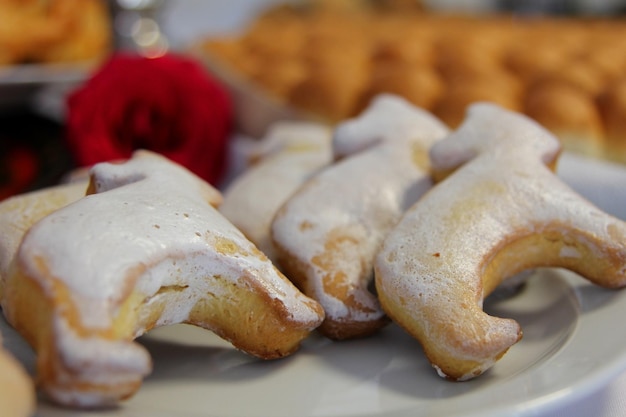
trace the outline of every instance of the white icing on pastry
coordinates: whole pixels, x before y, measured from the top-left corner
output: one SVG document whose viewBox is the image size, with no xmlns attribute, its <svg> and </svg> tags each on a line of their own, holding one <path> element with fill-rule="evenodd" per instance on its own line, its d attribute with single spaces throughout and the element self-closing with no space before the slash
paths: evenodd
<svg viewBox="0 0 626 417">
<path fill-rule="evenodd" d="M 378 97 L 362 115 L 339 125 L 334 134 L 333 143 L 336 156 L 342 160 L 322 170 L 303 185 L 279 210 L 272 225 L 272 235 L 279 254 L 279 262 L 289 276 L 306 294 L 319 301 L 325 309 L 326 319 L 320 330 L 332 338 L 343 338 L 360 336 L 374 331 L 386 322 L 376 297 L 366 289 L 373 276 L 373 259 L 385 235 L 408 207 L 432 185 L 428 170 L 427 151 L 435 141 L 447 133 L 445 126 L 428 113 L 418 109 L 399 97 L 383 95 Z"/>
<path fill-rule="evenodd" d="M 279 208 L 309 177 L 332 161 L 331 144 L 331 130 L 328 126 L 307 122 L 283 122 L 273 125 L 260 147 L 265 151 L 259 156 L 260 160 L 244 171 L 240 176 L 236 177 L 224 192 L 224 199 L 218 210 L 228 219 L 269 258 L 275 261 L 276 257 L 270 233 L 272 219 Z"/>
<path fill-rule="evenodd" d="M 18 250 L 15 263 L 16 281 L 29 279 L 42 289 L 53 316 L 38 320 L 51 320 L 52 345 L 47 338 L 31 340 L 39 357 L 44 389 L 56 401 L 70 405 L 91 406 L 113 403 L 133 393 L 151 368 L 148 352 L 131 340 L 155 326 L 186 322 L 210 329 L 247 352 L 265 358 L 284 356 L 294 351 L 302 338 L 321 323 L 323 316 L 321 306 L 298 291 L 273 265 L 269 260 L 210 204 L 219 204 L 221 196 L 215 189 L 183 168 L 151 152 L 139 151 L 125 164 L 98 164 L 91 169 L 92 183 L 96 194 L 89 195 L 48 215 L 30 228 Z M 9 304 L 7 318 L 20 321 L 19 306 Z"/>
<path fill-rule="evenodd" d="M 0 239 L 0 291 L 3 286 L 8 273 L 9 266 L 26 231 L 37 221 L 54 211 L 85 196 L 88 185 L 87 181 L 81 181 L 76 183 L 56 186 L 14 196 L 0 202 L 0 229 L 2 233 L 2 239 Z"/>
<path fill-rule="evenodd" d="M 532 120 L 490 104 L 482 103 L 471 106 L 466 120 L 458 130 L 433 146 L 430 157 L 436 173 L 454 172 L 438 184 L 412 207 L 387 237 L 376 260 L 376 287 L 385 311 L 419 340 L 433 365 L 449 378 L 463 380 L 475 377 L 493 365 L 521 336 L 521 330 L 516 321 L 488 316 L 482 309 L 483 299 L 504 279 L 526 269 L 541 266 L 557 266 L 572 269 L 596 283 L 608 287 L 619 287 L 626 284 L 626 223 L 605 213 L 577 194 L 558 178 L 547 165 L 554 166 L 560 152 L 559 141 Z"/>
</svg>

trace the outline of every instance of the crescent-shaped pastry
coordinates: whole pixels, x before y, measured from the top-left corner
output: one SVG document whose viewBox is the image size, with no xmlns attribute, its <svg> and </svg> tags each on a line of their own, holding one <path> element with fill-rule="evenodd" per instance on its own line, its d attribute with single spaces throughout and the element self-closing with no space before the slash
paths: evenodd
<svg viewBox="0 0 626 417">
<path fill-rule="evenodd" d="M 85 196 L 88 185 L 87 180 L 55 186 L 10 197 L 0 202 L 0 230 L 2 234 L 0 241 L 0 303 L 5 281 L 7 277 L 10 264 L 26 231 L 35 223 L 44 217 L 60 208 Z"/>
<path fill-rule="evenodd" d="M 263 141 L 262 148 L 266 148 L 257 161 L 240 175 L 236 177 L 223 193 L 223 201 L 219 207 L 220 212 L 240 230 L 271 260 L 276 261 L 275 251 L 270 235 L 271 221 L 280 207 L 309 177 L 332 161 L 331 140 L 331 129 L 321 123 L 295 122 L 281 122 L 272 126 Z"/>
<path fill-rule="evenodd" d="M 373 260 L 387 232 L 399 219 L 403 212 L 431 186 L 427 153 L 432 144 L 447 133 L 445 126 L 430 114 L 413 106 L 403 99 L 390 95 L 381 95 L 375 99 L 368 109 L 359 117 L 338 125 L 334 135 L 334 154 L 340 161 L 322 170 L 306 182 L 279 210 L 272 224 L 272 233 L 281 269 L 309 296 L 317 300 L 324 308 L 327 317 L 319 330 L 332 339 L 343 339 L 367 335 L 374 332 L 388 322 L 375 296 L 367 289 L 373 278 Z"/>
<path fill-rule="evenodd" d="M 179 165 L 150 152 L 138 151 L 129 162 L 121 164 L 100 163 L 91 169 L 90 195 L 55 211 L 34 224 L 25 235 L 12 262 L 4 288 L 3 307 L 5 316 L 33 347 L 37 355 L 37 372 L 40 385 L 51 399 L 64 405 L 88 407 L 111 405 L 132 395 L 139 387 L 143 377 L 151 371 L 151 359 L 147 351 L 132 340 L 152 328 L 177 323 L 188 323 L 212 330 L 241 350 L 265 359 L 282 357 L 295 351 L 302 339 L 321 323 L 324 313 L 319 305 L 299 292 L 273 265 L 269 260 L 211 205 L 220 202 L 220 193 Z"/>
<path fill-rule="evenodd" d="M 385 240 L 375 262 L 375 282 L 381 304 L 389 316 L 420 341 L 428 358 L 440 375 L 455 380 L 466 380 L 479 375 L 492 366 L 514 344 L 522 337 L 522 330 L 515 320 L 490 316 L 482 310 L 483 300 L 502 280 L 524 270 L 536 267 L 561 267 L 572 270 L 601 286 L 614 288 L 626 285 L 626 223 L 603 212 L 568 187 L 553 173 L 561 148 L 558 140 L 530 119 L 492 104 L 480 103 L 471 106 L 466 119 L 459 129 L 434 145 L 431 151 L 431 163 L 438 179 L 452 172 L 421 198 L 405 215 Z"/>
<path fill-rule="evenodd" d="M 26 231 L 37 221 L 56 210 L 84 196 L 87 189 L 87 181 L 52 187 L 11 197 L 0 202 L 0 232 L 2 237 L 0 241 L 0 305 L 4 305 L 3 299 L 5 282 L 8 274 L 10 264 Z M 33 415 L 35 408 L 35 389 L 33 381 L 23 368 L 19 362 L 3 349 L 0 349 L 0 408 L 3 416 L 12 417 L 27 417 Z"/>
</svg>

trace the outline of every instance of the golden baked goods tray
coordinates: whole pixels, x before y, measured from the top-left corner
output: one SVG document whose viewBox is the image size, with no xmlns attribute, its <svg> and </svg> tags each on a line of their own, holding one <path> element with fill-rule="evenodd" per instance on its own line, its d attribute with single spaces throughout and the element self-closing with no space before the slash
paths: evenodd
<svg viewBox="0 0 626 417">
<path fill-rule="evenodd" d="M 113 409 L 94 411 L 71 411 L 40 401 L 37 417 L 97 417 L 172 416 L 186 417 L 207 416 L 229 417 L 282 416 L 458 416 L 545 415 L 583 398 L 626 370 L 626 332 L 611 330 L 620 326 L 626 311 L 626 292 L 601 289 L 572 273 L 554 269 L 543 269 L 535 272 L 520 292 L 512 296 L 492 296 L 484 307 L 490 313 L 519 320 L 525 335 L 494 368 L 479 378 L 463 383 L 449 382 L 439 377 L 424 358 L 418 343 L 393 324 L 375 336 L 361 340 L 334 342 L 315 334 L 305 341 L 300 351 L 288 358 L 266 362 L 244 355 L 209 332 L 189 326 L 179 325 L 157 329 L 140 339 L 153 358 L 154 370 L 134 397 Z M 626 168 L 565 153 L 560 161 L 559 174 L 579 192 L 610 213 L 626 220 Z M 6 345 L 31 372 L 35 369 L 33 352 L 17 334 L 1 319 L 0 326 Z"/>
<path fill-rule="evenodd" d="M 417 7 L 418 2 L 380 2 L 382 9 L 371 6 L 377 2 L 331 2 L 311 0 L 279 5 L 265 10 L 234 34 L 212 35 L 200 39 L 189 49 L 232 89 L 242 131 L 258 138 L 273 121 L 285 118 L 316 118 L 333 123 L 358 114 L 374 96 L 384 92 L 396 94 L 431 112 L 451 127 L 456 127 L 463 119 L 467 105 L 477 101 L 492 101 L 508 109 L 527 114 L 560 137 L 566 149 L 620 162 L 626 162 L 625 131 L 623 127 L 626 57 L 623 40 L 626 33 L 626 22 L 618 18 L 536 16 L 532 18 L 503 13 L 479 15 L 442 13 Z"/>
</svg>

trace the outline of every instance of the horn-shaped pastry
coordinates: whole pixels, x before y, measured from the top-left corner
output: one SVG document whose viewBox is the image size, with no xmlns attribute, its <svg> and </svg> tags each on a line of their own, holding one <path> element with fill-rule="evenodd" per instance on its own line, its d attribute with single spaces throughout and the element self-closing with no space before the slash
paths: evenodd
<svg viewBox="0 0 626 417">
<path fill-rule="evenodd" d="M 428 164 L 428 150 L 433 143 L 447 133 L 445 126 L 430 114 L 415 107 L 399 97 L 384 95 L 378 97 L 362 115 L 339 125 L 334 134 L 334 154 L 342 159 L 321 171 L 306 182 L 279 210 L 272 224 L 272 234 L 281 268 L 309 296 L 321 303 L 327 316 L 319 331 L 335 340 L 363 336 L 374 332 L 388 322 L 374 294 L 367 287 L 372 283 L 374 258 L 386 233 L 400 218 L 403 212 L 432 185 Z"/>
<path fill-rule="evenodd" d="M 319 305 L 299 292 L 273 265 L 269 260 L 211 205 L 219 203 L 221 196 L 216 190 L 183 168 L 155 154 L 139 151 L 125 164 L 98 164 L 92 168 L 90 190 L 94 193 L 55 211 L 34 224 L 25 235 L 10 268 L 4 289 L 3 306 L 7 319 L 33 347 L 37 355 L 37 371 L 40 384 L 53 401 L 72 406 L 99 406 L 112 404 L 133 394 L 151 369 L 151 359 L 147 351 L 133 340 L 151 328 L 178 323 L 188 323 L 212 330 L 241 350 L 264 359 L 281 357 L 294 352 L 302 339 L 321 323 L 324 313 Z"/>
<path fill-rule="evenodd" d="M 553 173 L 561 149 L 558 140 L 530 119 L 491 104 L 481 103 L 470 107 L 467 118 L 458 130 L 433 146 L 431 153 L 432 166 L 438 178 L 453 172 L 425 194 L 407 213 L 385 240 L 375 264 L 376 286 L 383 309 L 421 343 L 428 358 L 441 375 L 454 380 L 466 380 L 479 375 L 492 366 L 514 344 L 522 337 L 522 330 L 515 320 L 490 316 L 482 310 L 483 299 L 504 279 L 524 270 L 536 267 L 563 267 L 576 272 L 598 285 L 613 288 L 626 285 L 626 223 L 603 212 L 568 187 Z"/>
<path fill-rule="evenodd" d="M 262 143 L 263 151 L 256 162 L 233 181 L 224 192 L 223 201 L 219 208 L 220 212 L 240 230 L 270 259 L 276 261 L 276 256 L 270 233 L 272 219 L 280 207 L 306 180 L 320 169 L 332 161 L 331 140 L 331 129 L 324 125 L 306 122 L 278 122 L 270 130 Z"/>
</svg>

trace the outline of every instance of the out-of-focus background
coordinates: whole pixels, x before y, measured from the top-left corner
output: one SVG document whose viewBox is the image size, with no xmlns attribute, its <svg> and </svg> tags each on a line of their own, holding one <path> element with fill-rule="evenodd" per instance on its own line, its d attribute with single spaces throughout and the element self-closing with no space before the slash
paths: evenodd
<svg viewBox="0 0 626 417">
<path fill-rule="evenodd" d="M 568 149 L 620 163 L 626 160 L 626 24 L 622 21 L 626 6 L 623 0 L 421 0 L 310 0 L 184 0 L 34 1 L 0 0 L 0 198 L 59 182 L 76 164 L 65 143 L 68 94 L 81 86 L 117 50 L 152 57 L 175 51 L 195 58 L 229 90 L 235 104 L 236 131 L 259 138 L 270 123 L 281 118 L 311 118 L 332 124 L 356 114 L 374 94 L 387 91 L 400 94 L 433 112 L 452 127 L 458 124 L 468 103 L 478 100 L 491 100 L 530 115 L 558 134 Z"/>
</svg>

